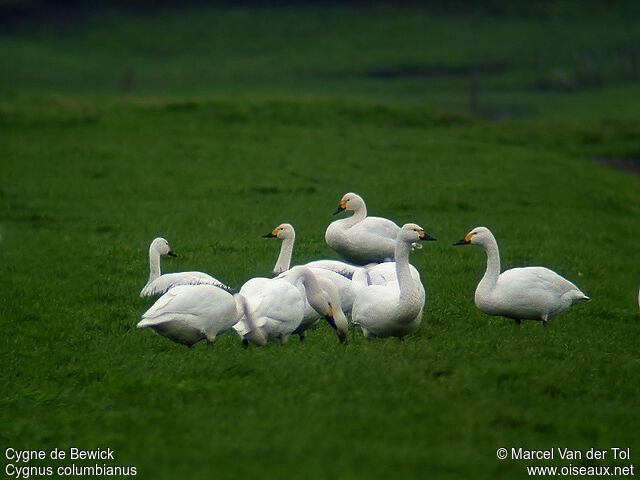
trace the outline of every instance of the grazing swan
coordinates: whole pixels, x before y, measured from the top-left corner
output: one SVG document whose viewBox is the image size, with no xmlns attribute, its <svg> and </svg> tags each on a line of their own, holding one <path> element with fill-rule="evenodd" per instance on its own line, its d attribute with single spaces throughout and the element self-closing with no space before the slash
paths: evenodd
<svg viewBox="0 0 640 480">
<path fill-rule="evenodd" d="M 565 310 L 580 300 L 590 299 L 572 283 L 548 268 L 538 266 L 514 268 L 500 274 L 500 261 L 498 245 L 491 231 L 485 227 L 477 227 L 471 231 L 461 240 L 453 245 L 475 244 L 483 247 L 487 255 L 487 264 L 485 273 L 475 290 L 475 304 L 484 313 L 514 319 L 517 324 L 526 319 L 541 321 L 544 326 L 550 318 Z"/>
<path fill-rule="evenodd" d="M 355 286 L 347 274 L 361 268 L 338 261 L 328 260 L 319 260 L 306 264 L 317 277 L 321 277 L 332 282 L 337 289 L 343 310 L 349 316 L 356 293 Z M 269 233 L 262 236 L 266 238 L 277 238 L 282 240 L 280 252 L 278 258 L 274 267 L 273 272 L 280 275 L 289 270 L 295 237 L 295 231 L 292 225 L 284 222 Z M 317 319 L 318 317 L 315 311 L 307 302 L 305 309 L 305 319 L 304 324 L 311 321 L 311 317 Z"/>
<path fill-rule="evenodd" d="M 231 328 L 236 322 L 238 318 L 238 311 L 235 298 L 229 293 L 215 286 L 206 284 L 197 285 L 180 285 L 173 288 L 160 297 L 142 316 L 136 328 L 152 328 L 158 333 L 176 342 L 190 347 L 201 340 L 206 339 L 208 344 L 213 344 L 217 335 Z"/>
<path fill-rule="evenodd" d="M 346 337 L 346 333 L 348 329 L 348 323 L 345 312 L 342 307 L 341 296 L 336 285 L 340 280 L 351 283 L 348 279 L 342 277 L 334 272 L 310 269 L 317 280 L 318 286 L 323 290 L 325 298 L 329 308 L 328 313 L 324 313 L 326 306 L 322 303 L 318 306 L 313 307 L 308 300 L 305 303 L 305 308 L 302 323 L 291 333 L 299 335 L 301 341 L 304 340 L 306 331 L 314 326 L 320 318 L 325 317 L 330 325 L 336 332 L 339 338 L 342 343 L 347 343 Z M 300 289 L 302 294 L 307 297 L 306 289 L 309 282 L 305 283 L 304 278 L 298 275 L 297 271 L 302 266 L 298 266 L 288 271 L 283 273 L 277 277 L 291 282 Z M 349 312 L 354 298 L 349 298 Z"/>
<path fill-rule="evenodd" d="M 325 233 L 326 243 L 341 256 L 349 262 L 359 265 L 365 265 L 371 263 L 377 263 L 393 259 L 396 245 L 396 238 L 399 228 L 395 223 L 388 219 L 377 217 L 367 217 L 367 210 L 364 200 L 358 195 L 354 193 L 347 193 L 342 198 L 339 206 L 335 214 L 345 210 L 354 212 L 352 216 L 332 222 L 328 227 Z"/>
<path fill-rule="evenodd" d="M 333 318 L 334 313 L 326 294 L 321 288 L 317 279 L 310 269 L 303 266 L 297 266 L 287 272 L 287 278 L 253 278 L 243 285 L 238 295 L 244 297 L 250 314 L 247 319 L 246 312 L 232 328 L 243 338 L 243 343 L 246 347 L 247 341 L 254 341 L 247 336 L 256 328 L 260 330 L 267 341 L 273 339 L 278 338 L 282 344 L 286 343 L 290 334 L 294 332 L 304 320 L 305 298 L 318 313 L 326 318 L 330 325 L 335 328 L 341 341 L 346 340 L 346 325 L 338 325 Z"/>
<path fill-rule="evenodd" d="M 420 281 L 413 276 L 409 261 L 409 254 L 412 248 L 412 243 L 422 240 L 436 240 L 427 234 L 419 225 L 409 223 L 403 226 L 398 233 L 396 242 L 395 255 L 395 263 L 397 282 L 384 285 L 370 285 L 362 289 L 357 296 L 353 306 L 352 315 L 353 324 L 359 324 L 366 338 L 395 336 L 402 338 L 411 333 L 421 324 L 422 310 L 425 303 L 425 294 L 424 289 Z"/>
<path fill-rule="evenodd" d="M 149 248 L 149 256 L 150 272 L 148 280 L 140 293 L 140 297 L 154 296 L 162 294 L 174 287 L 180 285 L 187 285 L 206 284 L 213 285 L 226 290 L 230 288 L 210 275 L 200 272 L 195 271 L 171 273 L 161 275 L 160 258 L 162 255 L 177 256 L 171 249 L 168 242 L 164 238 L 158 237 L 153 240 Z"/>
</svg>

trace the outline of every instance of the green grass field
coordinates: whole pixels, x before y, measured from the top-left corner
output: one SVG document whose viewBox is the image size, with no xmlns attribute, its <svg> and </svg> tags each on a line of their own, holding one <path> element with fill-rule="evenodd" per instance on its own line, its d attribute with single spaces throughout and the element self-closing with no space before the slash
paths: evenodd
<svg viewBox="0 0 640 480">
<path fill-rule="evenodd" d="M 640 209 L 640 178 L 593 161 L 597 158 L 640 159 L 639 17 L 633 1 L 613 8 L 558 2 L 530 10 L 457 12 L 389 6 L 216 7 L 154 13 L 101 11 L 66 22 L 21 24 L 0 34 L 0 442 L 4 478 L 10 478 L 6 448 L 38 450 L 112 448 L 116 457 L 106 465 L 135 465 L 140 478 L 527 478 L 526 465 L 625 466 L 638 463 L 640 452 L 640 314 L 638 308 Z M 243 350 L 237 337 L 225 333 L 212 349 L 201 343 L 190 350 L 134 325 L 152 302 L 137 297 L 148 276 L 147 246 L 156 235 L 168 238 L 179 258 L 163 260 L 163 271 L 203 270 L 238 288 L 250 277 L 270 275 L 279 244 L 260 237 L 283 221 L 297 227 L 294 263 L 337 257 L 324 242 L 324 232 L 342 195 L 351 190 L 365 197 L 370 214 L 421 225 L 438 240 L 411 254 L 428 294 L 422 326 L 404 342 L 393 339 L 366 340 L 354 329 L 344 347 L 325 323 L 301 342 Z M 545 264 L 576 283 L 593 301 L 574 306 L 547 325 L 488 317 L 474 308 L 473 291 L 485 268 L 482 249 L 451 245 L 478 224 L 491 227 L 501 248 L 503 267 Z M 499 447 L 598 449 L 630 448 L 631 459 L 531 461 L 496 459 Z M 75 462 L 47 460 L 26 465 L 68 465 Z"/>
</svg>

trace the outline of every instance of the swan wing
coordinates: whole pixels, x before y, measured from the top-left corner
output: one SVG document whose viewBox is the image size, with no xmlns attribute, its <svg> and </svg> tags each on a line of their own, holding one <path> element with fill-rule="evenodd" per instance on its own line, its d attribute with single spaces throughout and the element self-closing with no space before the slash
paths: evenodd
<svg viewBox="0 0 640 480">
<path fill-rule="evenodd" d="M 235 301 L 229 293 L 211 285 L 187 285 L 175 287 L 158 299 L 150 309 L 144 313 L 137 327 L 142 328 L 152 328 L 158 333 L 176 342 L 190 346 L 205 338 L 209 341 L 213 342 L 218 334 L 227 330 L 235 323 L 237 316 Z"/>
<path fill-rule="evenodd" d="M 587 296 L 572 283 L 555 272 L 545 267 L 521 267 L 505 271 L 500 276 L 492 294 L 492 300 L 501 305 L 499 314 L 513 318 L 526 319 L 540 319 L 546 316 L 550 317 L 564 310 L 579 300 L 588 300 Z"/>
<path fill-rule="evenodd" d="M 365 228 L 372 234 L 383 237 L 389 238 L 395 242 L 400 227 L 392 221 L 388 219 L 380 217 L 367 217 L 357 224 L 359 228 Z"/>
<path fill-rule="evenodd" d="M 275 279 L 257 278 L 244 284 L 239 293 L 245 297 L 249 307 L 253 313 L 256 327 L 263 329 L 269 339 L 279 335 L 287 335 L 294 331 L 302 321 L 304 310 L 304 300 L 300 290 L 286 279 L 279 277 Z M 249 328 L 244 318 L 233 327 L 240 334 L 247 333 Z"/>
<path fill-rule="evenodd" d="M 313 269 L 323 269 L 332 271 L 341 275 L 349 279 L 352 279 L 354 274 L 358 272 L 362 267 L 339 261 L 335 260 L 318 260 L 307 263 L 306 266 Z"/>
<path fill-rule="evenodd" d="M 396 267 L 396 262 L 386 262 L 384 263 L 371 265 L 366 267 L 369 279 L 369 283 L 373 285 L 397 285 L 398 281 Z M 420 275 L 417 269 L 413 265 L 409 264 L 409 266 L 413 279 L 420 283 Z"/>
<path fill-rule="evenodd" d="M 285 280 L 274 280 L 259 298 L 260 302 L 255 310 L 257 317 L 265 317 L 267 333 L 269 337 L 280 335 L 287 335 L 294 331 L 302 321 L 304 312 L 305 302 L 304 296 L 296 286 Z"/>
<path fill-rule="evenodd" d="M 234 322 L 235 302 L 230 293 L 212 285 L 182 285 L 173 288 L 162 296 L 142 315 L 142 320 L 137 324 L 138 328 L 146 328 L 176 318 L 215 319 L 221 316 L 229 322 Z"/>
<path fill-rule="evenodd" d="M 378 217 L 368 217 L 351 225 L 350 217 L 332 222 L 326 230 L 325 237 L 327 244 L 346 260 L 357 265 L 363 265 L 374 262 L 381 262 L 394 257 L 396 239 L 399 228 L 393 221 Z"/>
<path fill-rule="evenodd" d="M 574 292 L 586 298 L 586 297 L 575 284 L 566 279 L 555 272 L 545 267 L 538 267 L 521 267 L 508 270 L 502 273 L 499 278 L 500 283 L 504 282 L 515 285 L 521 285 L 525 289 L 546 291 L 551 292 L 556 295 L 562 295 L 567 293 Z"/>
<path fill-rule="evenodd" d="M 140 294 L 141 297 L 160 295 L 177 286 L 184 285 L 196 285 L 203 284 L 212 285 L 228 291 L 230 287 L 206 273 L 193 271 L 195 272 L 182 272 L 170 273 L 162 275 L 153 281 L 147 284 L 142 290 Z"/>
</svg>

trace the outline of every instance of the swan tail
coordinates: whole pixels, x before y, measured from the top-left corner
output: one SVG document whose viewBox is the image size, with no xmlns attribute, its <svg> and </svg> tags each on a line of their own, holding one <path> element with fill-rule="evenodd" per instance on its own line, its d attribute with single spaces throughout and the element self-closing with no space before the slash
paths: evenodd
<svg viewBox="0 0 640 480">
<path fill-rule="evenodd" d="M 157 321 L 150 319 L 144 318 L 144 317 L 137 323 L 136 328 L 141 329 L 148 328 L 156 325 Z"/>
</svg>

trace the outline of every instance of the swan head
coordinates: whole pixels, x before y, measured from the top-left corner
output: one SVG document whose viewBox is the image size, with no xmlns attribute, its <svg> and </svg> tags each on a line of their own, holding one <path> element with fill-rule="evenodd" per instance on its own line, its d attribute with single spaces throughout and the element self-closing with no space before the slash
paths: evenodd
<svg viewBox="0 0 640 480">
<path fill-rule="evenodd" d="M 347 343 L 347 338 L 348 322 L 341 306 L 340 297 L 337 288 L 333 282 L 323 277 L 316 277 L 324 294 L 320 304 L 314 305 L 313 308 L 325 317 L 330 326 L 335 330 L 341 343 Z"/>
<path fill-rule="evenodd" d="M 274 229 L 270 232 L 262 236 L 265 238 L 277 238 L 282 240 L 285 239 L 295 239 L 295 231 L 292 225 L 287 223 L 284 223 L 279 225 Z"/>
<path fill-rule="evenodd" d="M 172 250 L 167 240 L 161 237 L 156 237 L 152 242 L 150 246 L 150 252 L 155 252 L 159 255 L 167 255 L 177 257 L 177 256 Z"/>
<path fill-rule="evenodd" d="M 352 192 L 344 194 L 337 209 L 334 213 L 334 215 L 346 210 L 347 211 L 354 211 L 363 209 L 366 209 L 366 205 L 363 199 L 358 195 Z"/>
<path fill-rule="evenodd" d="M 409 223 L 404 225 L 398 232 L 397 238 L 407 243 L 413 244 L 420 241 L 435 241 L 436 239 L 425 232 L 423 228 L 416 224 L 412 223 Z"/>
<path fill-rule="evenodd" d="M 465 245 L 469 244 L 482 245 L 486 245 L 491 242 L 495 242 L 495 238 L 489 229 L 485 227 L 480 226 L 475 228 L 466 234 L 464 238 L 453 244 L 456 245 Z"/>
<path fill-rule="evenodd" d="M 341 342 L 346 344 L 347 336 L 348 323 L 341 306 L 340 297 L 337 288 L 333 282 L 321 276 L 315 275 L 312 270 L 305 266 L 295 266 L 283 275 L 295 279 L 299 279 L 304 287 L 308 303 L 317 313 L 326 319 L 329 324 L 336 332 Z"/>
</svg>

